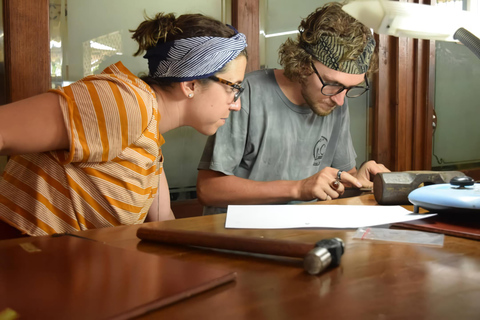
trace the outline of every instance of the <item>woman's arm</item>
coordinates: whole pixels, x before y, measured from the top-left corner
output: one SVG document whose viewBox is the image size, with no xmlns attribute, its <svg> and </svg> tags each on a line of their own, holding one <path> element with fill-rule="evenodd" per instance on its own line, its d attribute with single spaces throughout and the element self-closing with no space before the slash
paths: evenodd
<svg viewBox="0 0 480 320">
<path fill-rule="evenodd" d="M 145 222 L 171 220 L 175 219 L 170 204 L 170 197 L 167 179 L 166 177 L 164 169 L 161 175 L 160 173 L 159 184 L 158 189 L 153 202 L 146 217 Z"/>
<path fill-rule="evenodd" d="M 58 95 L 53 93 L 46 93 L 9 104 L 0 106 L 0 155 L 10 155 L 32 153 L 66 149 L 69 149 L 69 140 L 67 131 L 65 126 L 63 114 L 61 109 Z"/>
</svg>

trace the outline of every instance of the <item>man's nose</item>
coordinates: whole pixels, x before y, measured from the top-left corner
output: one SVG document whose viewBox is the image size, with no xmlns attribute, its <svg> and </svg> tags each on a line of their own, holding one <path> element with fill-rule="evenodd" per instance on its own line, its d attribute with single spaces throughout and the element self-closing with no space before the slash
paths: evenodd
<svg viewBox="0 0 480 320">
<path fill-rule="evenodd" d="M 342 106 L 344 103 L 345 96 L 346 94 L 346 90 L 343 90 L 343 91 L 333 96 L 331 96 L 331 100 L 335 102 L 338 106 Z"/>
</svg>

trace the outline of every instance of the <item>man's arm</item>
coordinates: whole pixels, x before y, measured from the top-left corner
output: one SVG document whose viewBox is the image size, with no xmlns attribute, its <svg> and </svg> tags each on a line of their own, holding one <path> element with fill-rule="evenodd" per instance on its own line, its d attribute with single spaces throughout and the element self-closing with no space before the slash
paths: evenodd
<svg viewBox="0 0 480 320">
<path fill-rule="evenodd" d="M 197 195 L 199 200 L 203 205 L 216 206 L 226 206 L 230 204 L 249 204 L 272 203 L 277 203 L 286 202 L 295 197 L 295 189 L 296 181 L 277 181 L 263 182 L 250 180 L 230 175 L 226 175 L 220 172 L 209 170 L 199 170 L 197 180 Z"/>
<path fill-rule="evenodd" d="M 68 149 L 69 145 L 68 135 L 59 101 L 58 95 L 53 93 L 46 93 L 37 96 L 2 106 L 0 106 L 0 155 L 12 155 Z"/>
<path fill-rule="evenodd" d="M 197 181 L 197 195 L 199 200 L 203 205 L 214 206 L 225 206 L 231 204 L 258 204 L 281 203 L 292 201 L 307 201 L 315 199 L 324 200 L 338 198 L 344 191 L 344 187 L 341 183 L 337 188 L 333 184 L 337 176 L 338 169 L 327 167 L 316 174 L 312 176 L 302 180 L 291 181 L 283 180 L 270 181 L 266 182 L 249 180 L 231 175 L 226 175 L 220 172 L 209 170 L 199 170 Z M 361 187 L 360 182 L 346 171 L 342 175 L 342 183 L 344 182 Z"/>
</svg>

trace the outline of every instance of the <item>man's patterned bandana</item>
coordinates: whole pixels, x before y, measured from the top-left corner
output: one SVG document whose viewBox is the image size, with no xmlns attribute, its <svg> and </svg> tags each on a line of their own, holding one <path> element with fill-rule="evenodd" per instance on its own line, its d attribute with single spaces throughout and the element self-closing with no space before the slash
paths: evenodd
<svg viewBox="0 0 480 320">
<path fill-rule="evenodd" d="M 349 60 L 341 61 L 341 60 L 345 53 L 345 47 L 342 45 L 337 37 L 322 35 L 320 39 L 315 46 L 304 43 L 302 47 L 317 60 L 329 68 L 335 70 L 351 74 L 362 74 L 367 72 L 368 70 L 371 58 L 374 52 L 375 45 L 375 41 L 373 37 L 369 37 L 362 53 L 358 56 L 356 60 Z"/>
</svg>

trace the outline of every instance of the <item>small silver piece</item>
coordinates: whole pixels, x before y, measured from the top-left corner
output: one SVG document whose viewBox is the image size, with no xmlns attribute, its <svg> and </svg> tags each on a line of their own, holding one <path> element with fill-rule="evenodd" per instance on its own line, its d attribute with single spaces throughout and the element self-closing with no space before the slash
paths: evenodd
<svg viewBox="0 0 480 320">
<path fill-rule="evenodd" d="M 341 170 L 340 169 L 337 173 L 337 176 L 336 180 L 340 182 L 341 180 L 341 175 L 343 171 Z"/>
</svg>

